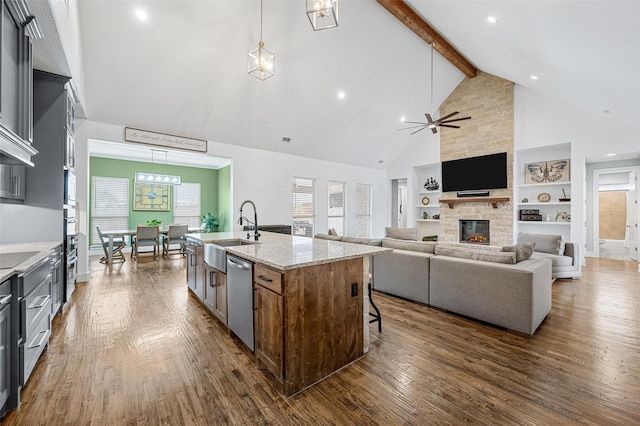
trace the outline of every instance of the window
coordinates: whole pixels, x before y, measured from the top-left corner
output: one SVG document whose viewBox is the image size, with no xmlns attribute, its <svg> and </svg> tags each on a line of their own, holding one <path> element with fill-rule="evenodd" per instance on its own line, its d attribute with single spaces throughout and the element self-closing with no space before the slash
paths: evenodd
<svg viewBox="0 0 640 426">
<path fill-rule="evenodd" d="M 101 243 L 95 226 L 100 226 L 102 230 L 129 229 L 129 179 L 125 178 L 102 177 L 94 176 L 92 180 L 91 216 L 91 245 L 100 245 Z"/>
<path fill-rule="evenodd" d="M 299 178 L 293 177 L 293 226 L 292 235 L 312 237 L 314 234 L 314 180 L 306 178 Z"/>
<path fill-rule="evenodd" d="M 345 183 L 341 182 L 336 182 L 328 181 L 328 229 L 335 229 L 338 235 L 345 235 L 346 230 L 345 227 Z"/>
<path fill-rule="evenodd" d="M 356 184 L 356 237 L 370 237 L 372 230 L 371 212 L 372 200 L 372 189 L 371 185 L 361 184 Z"/>
<path fill-rule="evenodd" d="M 201 220 L 201 209 L 200 205 L 201 193 L 201 187 L 200 183 L 184 183 L 174 186 L 174 218 L 173 220 L 175 224 L 189 225 L 189 227 L 199 227 Z"/>
</svg>

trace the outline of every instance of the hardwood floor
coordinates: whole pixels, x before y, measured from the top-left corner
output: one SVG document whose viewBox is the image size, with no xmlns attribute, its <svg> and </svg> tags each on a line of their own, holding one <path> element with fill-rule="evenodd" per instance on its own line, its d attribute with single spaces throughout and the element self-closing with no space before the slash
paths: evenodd
<svg viewBox="0 0 640 426">
<path fill-rule="evenodd" d="M 239 340 L 230 337 L 222 326 L 186 291 L 184 258 L 105 266 L 92 259 L 91 263 L 91 281 L 77 285 L 73 300 L 55 320 L 51 342 L 22 393 L 22 406 L 8 414 L 2 423 L 26 425 L 103 424 L 311 424 L 360 425 L 487 424 L 548 425 L 557 424 L 640 425 L 640 275 L 634 261 L 589 258 L 581 280 L 557 280 L 553 285 L 553 310 L 531 340 L 505 330 L 374 292 L 374 298 L 383 315 L 383 331 L 379 335 L 376 324 L 371 325 L 372 343 L 369 354 L 300 394 L 285 400 L 270 375 L 257 369 Z"/>
</svg>

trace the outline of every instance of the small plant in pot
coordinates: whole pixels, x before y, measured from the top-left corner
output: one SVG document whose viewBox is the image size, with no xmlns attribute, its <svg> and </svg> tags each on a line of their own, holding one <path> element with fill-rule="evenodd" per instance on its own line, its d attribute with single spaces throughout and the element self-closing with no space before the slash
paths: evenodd
<svg viewBox="0 0 640 426">
<path fill-rule="evenodd" d="M 156 219 L 151 219 L 146 221 L 147 226 L 159 226 L 163 223 L 160 220 Z"/>
<path fill-rule="evenodd" d="M 212 232 L 216 229 L 218 228 L 219 224 L 218 214 L 216 213 L 211 214 L 209 211 L 207 214 L 202 216 L 202 222 L 204 225 L 204 229 L 202 229 L 206 232 Z"/>
</svg>

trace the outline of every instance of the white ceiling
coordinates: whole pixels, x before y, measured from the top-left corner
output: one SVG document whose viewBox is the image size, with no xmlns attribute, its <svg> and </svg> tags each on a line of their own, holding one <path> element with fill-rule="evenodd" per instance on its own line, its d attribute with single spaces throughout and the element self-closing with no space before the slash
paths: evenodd
<svg viewBox="0 0 640 426">
<path fill-rule="evenodd" d="M 420 120 L 424 112 L 433 112 L 464 76 L 438 55 L 435 61 L 433 106 L 429 89 L 429 46 L 373 0 L 340 0 L 340 27 L 316 32 L 311 29 L 302 0 L 264 0 L 264 46 L 276 54 L 276 76 L 263 82 L 247 75 L 247 52 L 256 47 L 259 40 L 260 3 L 256 0 L 158 1 L 83 0 L 79 1 L 87 101 L 84 110 L 90 120 L 370 167 L 386 168 L 416 137 L 435 144 L 437 136 L 424 131 L 410 137 L 409 132 L 399 132 L 401 115 L 411 121 Z M 640 54 L 640 1 L 435 1 L 409 0 L 410 4 L 479 69 L 550 96 L 636 127 L 640 116 Z M 44 68 L 49 66 L 42 47 L 34 46 L 35 63 Z M 148 21 L 138 21 L 134 14 L 137 7 L 147 11 Z M 490 14 L 498 19 L 492 26 L 486 19 Z M 347 93 L 343 101 L 336 98 L 339 91 Z M 283 137 L 291 137 L 291 143 L 282 142 Z M 532 73 L 540 78 L 536 81 L 529 78 Z"/>
</svg>

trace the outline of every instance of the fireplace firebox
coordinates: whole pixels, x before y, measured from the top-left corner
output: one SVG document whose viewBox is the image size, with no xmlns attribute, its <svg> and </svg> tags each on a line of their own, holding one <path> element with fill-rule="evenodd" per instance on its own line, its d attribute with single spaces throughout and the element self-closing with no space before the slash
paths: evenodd
<svg viewBox="0 0 640 426">
<path fill-rule="evenodd" d="M 459 234 L 461 243 L 479 244 L 490 245 L 490 235 L 489 220 L 483 220 L 461 219 L 459 222 Z"/>
</svg>

